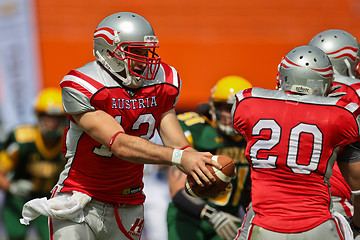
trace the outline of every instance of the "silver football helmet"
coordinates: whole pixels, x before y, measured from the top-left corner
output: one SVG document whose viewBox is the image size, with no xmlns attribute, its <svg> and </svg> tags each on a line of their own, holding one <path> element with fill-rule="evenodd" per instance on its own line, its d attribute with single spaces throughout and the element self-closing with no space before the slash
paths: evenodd
<svg viewBox="0 0 360 240">
<path fill-rule="evenodd" d="M 144 18 L 137 14 L 129 12 L 120 12 L 111 15 L 102 20 L 97 27 L 94 33 L 94 56 L 100 61 L 102 65 L 114 75 L 121 80 L 124 85 L 133 88 L 140 87 L 144 79 L 151 80 L 155 78 L 160 66 L 160 59 L 159 55 L 155 53 L 155 49 L 158 48 L 158 40 L 149 22 Z M 138 67 L 133 67 L 135 65 Z"/>
<path fill-rule="evenodd" d="M 323 51 L 316 47 L 308 45 L 304 45 L 295 48 L 288 53 L 282 60 L 279 66 L 278 81 L 278 88 L 284 91 L 288 91 L 301 94 L 310 94 L 322 96 L 326 96 L 327 95 L 331 84 L 333 80 L 333 70 L 331 62 L 328 56 Z"/>
<path fill-rule="evenodd" d="M 333 65 L 334 70 L 335 74 L 343 76 L 347 76 L 358 79 L 359 75 L 358 71 L 360 59 L 360 49 L 359 44 L 357 40 L 354 36 L 344 30 L 332 29 L 331 30 L 327 30 L 320 33 L 315 36 L 310 40 L 309 45 L 315 46 L 319 48 L 325 52 L 329 57 Z"/>
</svg>

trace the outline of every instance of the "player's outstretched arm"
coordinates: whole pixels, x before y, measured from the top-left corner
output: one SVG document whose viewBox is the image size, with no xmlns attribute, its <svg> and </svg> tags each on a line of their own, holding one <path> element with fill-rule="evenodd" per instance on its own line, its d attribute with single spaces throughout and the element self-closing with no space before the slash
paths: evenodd
<svg viewBox="0 0 360 240">
<path fill-rule="evenodd" d="M 207 184 L 211 184 L 215 179 L 205 165 L 205 162 L 221 169 L 221 165 L 209 158 L 210 153 L 204 153 L 193 151 L 184 151 L 178 150 L 174 152 L 174 148 L 161 146 L 152 143 L 139 137 L 132 136 L 125 133 L 115 134 L 124 131 L 121 125 L 111 116 L 105 112 L 100 110 L 97 110 L 75 115 L 72 115 L 75 120 L 84 131 L 100 143 L 109 148 L 114 155 L 120 158 L 131 162 L 149 164 L 162 164 L 171 165 L 178 164 L 186 174 L 191 174 L 199 185 L 203 185 L 200 179 Z M 180 154 L 174 156 L 175 152 Z M 178 133 L 174 132 L 174 137 Z"/>
</svg>

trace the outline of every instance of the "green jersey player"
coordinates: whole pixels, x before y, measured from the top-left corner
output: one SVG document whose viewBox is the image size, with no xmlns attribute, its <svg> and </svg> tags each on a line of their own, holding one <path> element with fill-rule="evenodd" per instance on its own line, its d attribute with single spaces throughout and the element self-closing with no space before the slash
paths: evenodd
<svg viewBox="0 0 360 240">
<path fill-rule="evenodd" d="M 10 240 L 19 239 L 25 239 L 28 228 L 20 223 L 22 208 L 25 202 L 32 198 L 50 197 L 50 191 L 56 182 L 61 171 L 65 163 L 65 159 L 62 153 L 62 138 L 64 130 L 67 124 L 67 119 L 62 107 L 61 89 L 47 88 L 40 93 L 35 103 L 35 113 L 38 121 L 36 125 L 22 125 L 15 128 L 9 135 L 0 154 L 0 189 L 5 190 L 5 196 L 3 208 L 1 213 L 4 226 Z M 33 222 L 37 230 L 39 238 L 42 240 L 49 239 L 48 218 L 43 215 Z"/>
<path fill-rule="evenodd" d="M 212 90 L 209 102 L 205 104 L 200 104 L 198 112 L 187 112 L 178 115 L 178 119 L 183 130 L 191 146 L 187 150 L 191 151 L 193 148 L 199 151 L 205 151 L 210 152 L 214 155 L 225 155 L 230 157 L 235 161 L 237 175 L 232 181 L 232 188 L 215 198 L 207 199 L 199 199 L 191 197 L 185 193 L 184 186 L 186 175 L 175 167 L 172 167 L 169 172 L 169 184 L 172 201 L 169 205 L 167 216 L 168 228 L 168 239 L 176 240 L 179 239 L 185 239 L 189 240 L 194 239 L 232 239 L 236 236 L 237 230 L 241 222 L 241 214 L 243 207 L 246 208 L 250 201 L 250 172 L 249 165 L 244 156 L 244 152 L 246 144 L 245 139 L 232 128 L 231 109 L 234 99 L 234 94 L 241 90 L 252 87 L 248 81 L 240 77 L 234 76 L 228 76 L 219 80 Z"/>
</svg>

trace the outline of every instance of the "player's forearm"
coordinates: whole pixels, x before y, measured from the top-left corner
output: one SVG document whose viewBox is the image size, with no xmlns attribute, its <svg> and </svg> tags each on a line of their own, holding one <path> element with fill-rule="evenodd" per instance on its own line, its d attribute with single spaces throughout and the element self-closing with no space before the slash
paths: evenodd
<svg viewBox="0 0 360 240">
<path fill-rule="evenodd" d="M 152 143 L 139 137 L 137 137 L 125 134 L 121 134 L 116 137 L 111 147 L 111 150 L 116 156 L 120 158 L 131 162 L 149 164 L 164 164 L 171 165 L 172 163 L 173 148 L 161 146 Z"/>
</svg>

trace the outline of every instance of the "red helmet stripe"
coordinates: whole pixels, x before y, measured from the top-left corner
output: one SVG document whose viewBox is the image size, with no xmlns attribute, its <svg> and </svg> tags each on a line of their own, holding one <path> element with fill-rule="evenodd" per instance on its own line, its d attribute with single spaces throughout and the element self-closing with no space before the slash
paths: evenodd
<svg viewBox="0 0 360 240">
<path fill-rule="evenodd" d="M 320 75 L 325 78 L 332 77 L 333 77 L 333 68 L 334 67 L 330 66 L 329 67 L 321 69 L 311 68 L 313 70 L 319 72 Z"/>
<path fill-rule="evenodd" d="M 301 66 L 291 61 L 289 58 L 285 57 L 284 57 L 282 61 L 280 66 L 285 67 L 283 68 L 287 68 L 291 67 L 288 65 L 292 65 L 296 66 L 301 67 Z"/>
<path fill-rule="evenodd" d="M 336 59 L 344 57 L 348 57 L 351 58 L 354 62 L 356 59 L 356 53 L 358 52 L 358 48 L 354 48 L 354 47 L 347 46 L 347 47 L 342 48 L 338 50 L 328 53 L 327 54 L 331 57 Z"/>
<path fill-rule="evenodd" d="M 98 38 L 100 37 L 104 39 L 108 44 L 113 45 L 114 34 L 114 30 L 110 28 L 106 27 L 104 27 L 102 28 L 96 29 L 94 33 L 94 38 Z"/>
</svg>

